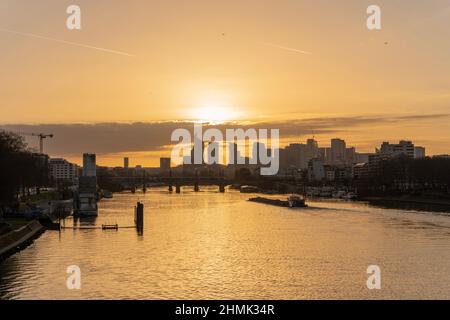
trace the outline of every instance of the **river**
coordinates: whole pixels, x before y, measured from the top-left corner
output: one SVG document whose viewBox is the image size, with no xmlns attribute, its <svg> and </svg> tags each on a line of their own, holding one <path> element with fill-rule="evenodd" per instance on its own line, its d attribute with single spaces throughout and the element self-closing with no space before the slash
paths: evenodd
<svg viewBox="0 0 450 320">
<path fill-rule="evenodd" d="M 377 207 L 358 202 L 330 201 L 310 201 L 308 209 L 290 209 L 245 201 L 251 196 L 232 191 L 221 194 L 214 188 L 203 188 L 197 193 L 185 187 L 181 194 L 170 194 L 162 187 L 143 194 L 120 193 L 99 202 L 99 216 L 95 219 L 68 219 L 65 226 L 100 226 L 104 223 L 117 223 L 121 228 L 135 224 L 133 208 L 137 201 L 143 201 L 145 208 L 144 234 L 140 237 L 134 228 L 124 228 L 117 231 L 79 230 L 47 231 L 29 247 L 0 263 L 0 299 L 432 299 L 450 299 L 450 214 Z M 78 265 L 81 271 L 81 290 L 70 290 L 66 288 L 67 266 Z M 369 290 L 366 285 L 368 265 L 379 265 L 381 272 L 381 290 Z"/>
</svg>

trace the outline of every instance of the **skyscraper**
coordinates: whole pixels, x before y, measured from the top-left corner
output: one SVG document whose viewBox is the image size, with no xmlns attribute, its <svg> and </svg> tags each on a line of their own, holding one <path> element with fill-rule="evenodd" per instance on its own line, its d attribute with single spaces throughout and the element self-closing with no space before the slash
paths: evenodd
<svg viewBox="0 0 450 320">
<path fill-rule="evenodd" d="M 341 139 L 336 138 L 331 140 L 331 164 L 335 165 L 344 164 L 346 163 L 346 143 L 345 141 Z"/>
<path fill-rule="evenodd" d="M 83 176 L 90 177 L 96 177 L 96 155 L 94 154 L 85 153 L 84 155 L 83 153 Z"/>
<path fill-rule="evenodd" d="M 310 158 L 308 161 L 313 158 L 315 158 L 319 155 L 319 151 L 318 142 L 313 138 L 307 140 L 307 149 L 308 157 Z"/>
</svg>

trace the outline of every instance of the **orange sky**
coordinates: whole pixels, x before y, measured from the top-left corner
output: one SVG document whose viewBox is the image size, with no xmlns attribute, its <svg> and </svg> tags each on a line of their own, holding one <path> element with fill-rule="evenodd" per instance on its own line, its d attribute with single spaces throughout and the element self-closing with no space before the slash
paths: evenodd
<svg viewBox="0 0 450 320">
<path fill-rule="evenodd" d="M 374 149 L 381 140 L 410 139 L 427 146 L 429 153 L 450 153 L 450 40 L 450 6 L 448 1 L 375 1 L 382 10 L 382 31 L 369 31 L 366 27 L 366 9 L 373 1 L 302 1 L 298 0 L 270 1 L 209 1 L 203 0 L 181 1 L 119 1 L 115 0 L 77 1 L 82 11 L 82 30 L 69 31 L 65 25 L 67 7 L 73 1 L 49 0 L 3 0 L 0 4 L 0 98 L 1 124 L 56 124 L 141 121 L 147 122 L 191 119 L 257 121 L 277 121 L 340 117 L 381 116 L 387 119 L 392 116 L 439 115 L 431 118 L 376 123 L 339 129 L 339 135 L 365 152 Z M 105 164 L 120 164 L 121 152 L 105 155 Z M 110 53 L 85 46 L 121 51 L 130 55 Z M 338 133 L 316 135 L 319 140 L 326 141 Z M 138 161 L 154 164 L 153 156 L 147 155 Z M 81 44 L 77 46 L 55 40 Z M 299 133 L 298 141 L 307 137 Z M 137 150 L 122 150 L 127 154 Z M 295 50 L 310 52 L 305 55 Z"/>
</svg>

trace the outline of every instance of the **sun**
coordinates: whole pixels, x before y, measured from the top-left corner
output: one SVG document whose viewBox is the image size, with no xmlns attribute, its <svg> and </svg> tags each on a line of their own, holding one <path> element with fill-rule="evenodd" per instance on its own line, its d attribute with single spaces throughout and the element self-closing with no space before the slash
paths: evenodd
<svg viewBox="0 0 450 320">
<path fill-rule="evenodd" d="M 193 90 L 195 93 L 191 95 L 195 97 L 190 104 L 191 108 L 187 112 L 188 119 L 200 122 L 221 123 L 239 120 L 243 115 L 239 108 L 239 110 L 235 107 L 238 103 L 236 93 L 217 89 L 203 89 L 201 90 Z"/>
<path fill-rule="evenodd" d="M 193 110 L 192 115 L 193 118 L 198 121 L 207 122 L 217 123 L 229 121 L 236 120 L 238 116 L 236 112 L 231 108 L 229 108 L 211 105 L 212 106 L 207 106 L 196 109 Z"/>
</svg>

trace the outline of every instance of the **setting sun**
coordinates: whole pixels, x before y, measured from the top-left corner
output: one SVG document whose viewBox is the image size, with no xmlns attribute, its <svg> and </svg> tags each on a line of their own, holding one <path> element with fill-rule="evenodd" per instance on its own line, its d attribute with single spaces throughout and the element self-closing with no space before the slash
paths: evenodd
<svg viewBox="0 0 450 320">
<path fill-rule="evenodd" d="M 238 118 L 238 113 L 233 110 L 229 108 L 214 106 L 206 106 L 198 109 L 194 109 L 191 116 L 196 120 L 200 121 L 211 122 L 221 122 L 235 120 Z"/>
</svg>

